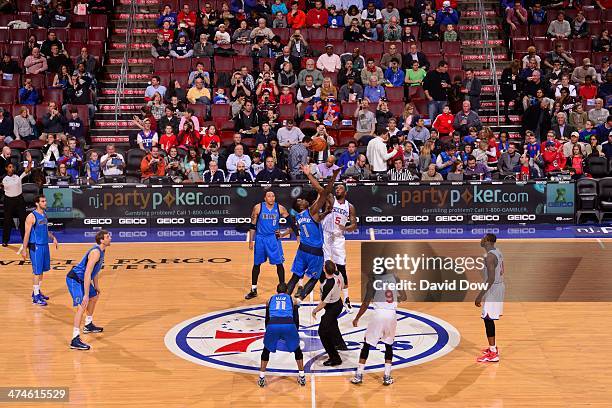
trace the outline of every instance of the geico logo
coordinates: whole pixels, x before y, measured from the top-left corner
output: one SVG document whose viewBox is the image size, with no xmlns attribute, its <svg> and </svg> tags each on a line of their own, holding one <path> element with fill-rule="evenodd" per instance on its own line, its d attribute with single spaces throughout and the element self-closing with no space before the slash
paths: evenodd
<svg viewBox="0 0 612 408">
<path fill-rule="evenodd" d="M 499 232 L 499 228 L 474 228 L 470 230 L 470 234 L 474 235 L 489 234 L 487 233 L 498 234 Z"/>
<path fill-rule="evenodd" d="M 126 238 L 146 238 L 147 236 L 147 232 L 145 231 L 120 231 L 119 233 L 119 237 Z"/>
<path fill-rule="evenodd" d="M 425 228 L 419 229 L 405 228 L 407 229 L 401 229 L 401 231 L 400 231 L 402 235 L 424 235 L 429 233 L 429 229 Z"/>
<path fill-rule="evenodd" d="M 479 214 L 475 215 L 471 215 L 471 220 L 474 221 L 499 221 L 499 215 L 490 215 L 482 214 Z"/>
<path fill-rule="evenodd" d="M 229 224 L 239 224 L 250 223 L 251 221 L 251 219 L 246 217 L 241 217 L 243 218 L 223 218 L 223 222 Z M 283 221 L 283 219 L 280 220 Z"/>
<path fill-rule="evenodd" d="M 119 219 L 119 224 L 126 225 L 143 225 L 147 224 L 147 219 L 145 218 L 138 218 L 134 219 Z"/>
<path fill-rule="evenodd" d="M 401 221 L 404 222 L 425 222 L 429 221 L 429 216 L 425 215 L 420 215 L 422 216 L 401 216 Z"/>
<path fill-rule="evenodd" d="M 520 235 L 527 234 L 534 234 L 536 233 L 536 229 L 535 228 L 525 227 L 523 228 L 508 228 L 508 234 L 522 234 Z"/>
<path fill-rule="evenodd" d="M 223 235 L 226 236 L 240 236 L 245 234 L 239 232 L 235 230 L 225 230 Z"/>
<path fill-rule="evenodd" d="M 435 230 L 436 234 L 463 234 L 463 228 L 436 228 Z"/>
<path fill-rule="evenodd" d="M 393 222 L 393 216 L 366 216 L 365 218 L 365 222 L 372 222 L 389 223 Z"/>
<path fill-rule="evenodd" d="M 192 224 L 214 224 L 218 223 L 218 219 L 216 218 L 190 218 L 189 221 Z"/>
<path fill-rule="evenodd" d="M 358 216 L 356 216 L 356 222 L 359 223 L 360 221 L 360 217 Z"/>
<path fill-rule="evenodd" d="M 464 216 L 455 216 L 443 215 L 441 216 L 436 216 L 435 221 L 452 222 L 457 222 L 462 221 L 464 220 Z"/>
<path fill-rule="evenodd" d="M 184 237 L 185 235 L 185 231 L 177 230 L 172 230 L 168 231 L 157 231 L 157 236 L 160 237 Z"/>
<path fill-rule="evenodd" d="M 191 237 L 203 237 L 214 236 L 218 236 L 218 231 L 216 230 L 198 230 L 196 231 L 191 231 L 190 234 Z"/>
<path fill-rule="evenodd" d="M 393 230 L 391 229 L 380 229 L 374 228 L 374 233 L 378 235 L 391 235 L 393 234 Z"/>
<path fill-rule="evenodd" d="M 510 221 L 531 221 L 536 220 L 536 215 L 532 214 L 511 214 L 507 215 L 507 220 Z"/>
<path fill-rule="evenodd" d="M 84 224 L 89 225 L 108 225 L 112 224 L 112 219 L 111 219 L 105 218 L 107 219 L 84 219 Z"/>
<path fill-rule="evenodd" d="M 92 237 L 96 237 L 94 236 L 98 233 L 95 231 L 84 232 L 84 237 L 88 237 L 86 238 Z"/>
<path fill-rule="evenodd" d="M 157 224 L 183 224 L 185 223 L 185 219 L 181 218 L 158 218 L 157 220 Z"/>
</svg>

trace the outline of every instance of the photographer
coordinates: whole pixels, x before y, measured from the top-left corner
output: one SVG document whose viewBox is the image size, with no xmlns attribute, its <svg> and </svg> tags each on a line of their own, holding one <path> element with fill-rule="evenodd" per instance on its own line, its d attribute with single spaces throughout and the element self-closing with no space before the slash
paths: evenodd
<svg viewBox="0 0 612 408">
<path fill-rule="evenodd" d="M 114 144 L 109 144 L 106 148 L 106 154 L 103 155 L 100 160 L 100 165 L 102 169 L 104 176 L 112 176 L 123 175 L 123 170 L 125 166 L 125 161 L 122 155 L 116 152 Z"/>
<path fill-rule="evenodd" d="M 178 151 L 176 147 L 171 147 L 165 159 L 165 165 L 166 175 L 175 183 L 181 183 L 183 180 L 183 171 L 181 163 L 181 159 L 178 154 Z"/>
<path fill-rule="evenodd" d="M 358 101 L 358 106 L 355 112 L 354 116 L 356 120 L 356 128 L 355 139 L 359 141 L 361 138 L 365 138 L 362 144 L 367 145 L 367 142 L 373 138 L 376 127 L 376 119 L 375 114 L 368 109 L 369 103 L 367 99 L 359 100 Z"/>
<path fill-rule="evenodd" d="M 42 147 L 43 159 L 41 163 L 48 174 L 49 173 L 54 173 L 56 168 L 56 162 L 59 160 L 60 156 L 58 145 L 55 137 L 52 133 L 47 136 L 47 143 Z"/>
<path fill-rule="evenodd" d="M 48 106 L 48 111 L 42 118 L 42 133 L 40 137 L 41 140 L 47 140 L 47 135 L 53 135 L 57 139 L 63 142 L 66 142 L 66 136 L 64 132 L 65 125 L 66 123 L 64 118 L 59 111 L 55 102 L 50 102 Z"/>
<path fill-rule="evenodd" d="M 161 177 L 165 176 L 165 163 L 164 158 L 160 156 L 159 152 L 159 148 L 157 146 L 153 146 L 148 154 L 142 159 L 140 167 L 142 179 L 143 182 L 149 178 L 153 176 L 157 176 Z"/>
<path fill-rule="evenodd" d="M 240 96 L 245 96 L 246 98 L 250 98 L 252 94 L 252 90 L 246 84 L 243 77 L 241 72 L 238 71 L 233 74 L 231 81 L 232 88 L 231 95 L 232 99 L 236 99 Z"/>
</svg>

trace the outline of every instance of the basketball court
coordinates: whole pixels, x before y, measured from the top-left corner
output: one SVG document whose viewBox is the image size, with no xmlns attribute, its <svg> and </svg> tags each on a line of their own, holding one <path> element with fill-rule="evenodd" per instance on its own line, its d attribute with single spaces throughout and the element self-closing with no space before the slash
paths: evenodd
<svg viewBox="0 0 612 408">
<path fill-rule="evenodd" d="M 70 402 L 43 406 L 264 407 L 366 407 L 387 406 L 410 407 L 547 407 L 612 406 L 612 371 L 605 356 L 612 333 L 611 302 L 563 302 L 564 294 L 555 302 L 507 302 L 496 332 L 501 362 L 480 365 L 475 359 L 486 343 L 480 311 L 472 302 L 413 302 L 400 304 L 393 373 L 396 383 L 388 387 L 381 385 L 383 352 L 371 353 L 362 386 L 348 383 L 358 360 L 361 333 L 367 323 L 367 312 L 357 329 L 351 326 L 352 316 L 342 316 L 339 324 L 350 348 L 341 354 L 345 362 L 335 371 L 323 366 L 314 338 L 318 320 L 312 319 L 308 304 L 302 308 L 300 334 L 306 344 L 304 358 L 308 374 L 307 387 L 297 386 L 295 374 L 277 376 L 295 367 L 290 354 L 279 352 L 271 356 L 270 367 L 280 371 L 268 373 L 268 385 L 261 389 L 256 384 L 263 329 L 263 305 L 274 290 L 277 278 L 273 267 L 262 265 L 258 298 L 248 301 L 243 298 L 249 288 L 252 257 L 245 242 L 193 242 L 115 243 L 106 251 L 105 267 L 100 275 L 101 294 L 95 315 L 96 324 L 104 327 L 104 333 L 83 335 L 92 348 L 89 352 L 68 349 L 74 309 L 64 281 L 71 264 L 79 261 L 91 243 L 81 244 L 60 244 L 59 250 L 52 249 L 52 270 L 46 274 L 43 286 L 50 299 L 47 308 L 31 305 L 31 267 L 17 256 L 15 244 L 0 250 L 0 305 L 3 334 L 0 338 L 0 386 L 29 387 L 69 387 Z M 612 239 L 542 239 L 516 240 L 500 239 L 497 246 L 503 251 L 510 286 L 513 273 L 527 264 L 535 270 L 555 269 L 550 260 L 571 256 L 582 270 L 599 270 L 603 275 L 610 260 L 601 255 L 612 248 Z M 360 241 L 348 241 L 347 245 L 351 300 L 358 304 L 360 297 Z M 448 246 L 473 246 L 475 252 L 480 251 L 477 240 L 444 240 Z M 284 242 L 287 272 L 296 251 L 296 242 Z M 604 275 L 592 281 L 600 290 L 612 287 Z M 570 279 L 585 279 L 578 273 Z M 318 288 L 313 299 L 318 303 Z"/>
</svg>

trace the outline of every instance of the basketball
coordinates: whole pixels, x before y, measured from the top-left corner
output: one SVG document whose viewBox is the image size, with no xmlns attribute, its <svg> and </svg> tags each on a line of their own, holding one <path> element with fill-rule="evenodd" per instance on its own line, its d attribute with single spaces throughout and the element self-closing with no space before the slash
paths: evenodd
<svg viewBox="0 0 612 408">
<path fill-rule="evenodd" d="M 310 146 L 312 151 L 317 152 L 324 151 L 327 147 L 327 143 L 325 139 L 321 137 L 316 137 L 312 139 L 311 146 Z"/>
</svg>

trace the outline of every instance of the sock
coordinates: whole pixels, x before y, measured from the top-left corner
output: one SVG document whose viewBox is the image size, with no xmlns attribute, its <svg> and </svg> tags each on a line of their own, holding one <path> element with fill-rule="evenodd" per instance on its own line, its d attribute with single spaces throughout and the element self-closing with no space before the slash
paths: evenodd
<svg viewBox="0 0 612 408">
<path fill-rule="evenodd" d="M 40 285 L 33 285 L 33 289 L 34 293 L 35 296 L 40 294 Z"/>
<path fill-rule="evenodd" d="M 252 289 L 250 290 L 255 291 L 257 289 L 257 285 L 252 285 Z"/>
<path fill-rule="evenodd" d="M 265 373 L 264 371 L 260 371 L 259 376 L 261 378 L 265 378 Z"/>
<path fill-rule="evenodd" d="M 388 363 L 385 363 L 384 374 L 385 376 L 389 376 L 391 372 L 391 368 L 392 364 Z"/>
<path fill-rule="evenodd" d="M 299 370 L 299 376 L 301 377 L 305 376 L 305 374 L 303 370 Z"/>
<path fill-rule="evenodd" d="M 87 325 L 93 322 L 93 317 L 88 315 L 87 314 L 85 321 L 85 325 Z"/>
<path fill-rule="evenodd" d="M 302 287 L 304 286 L 303 283 L 303 278 L 300 278 L 298 282 L 298 287 Z"/>
<path fill-rule="evenodd" d="M 357 374 L 363 374 L 364 369 L 365 367 L 365 363 L 359 363 L 358 366 L 357 370 Z"/>
<path fill-rule="evenodd" d="M 78 327 L 74 327 L 73 330 L 73 338 L 74 338 L 80 335 L 80 329 Z"/>
<path fill-rule="evenodd" d="M 492 346 L 489 347 L 490 351 L 494 352 L 498 352 L 497 351 L 496 345 Z"/>
<path fill-rule="evenodd" d="M 343 297 L 346 300 L 348 297 L 348 288 L 344 288 L 342 289 Z"/>
</svg>

